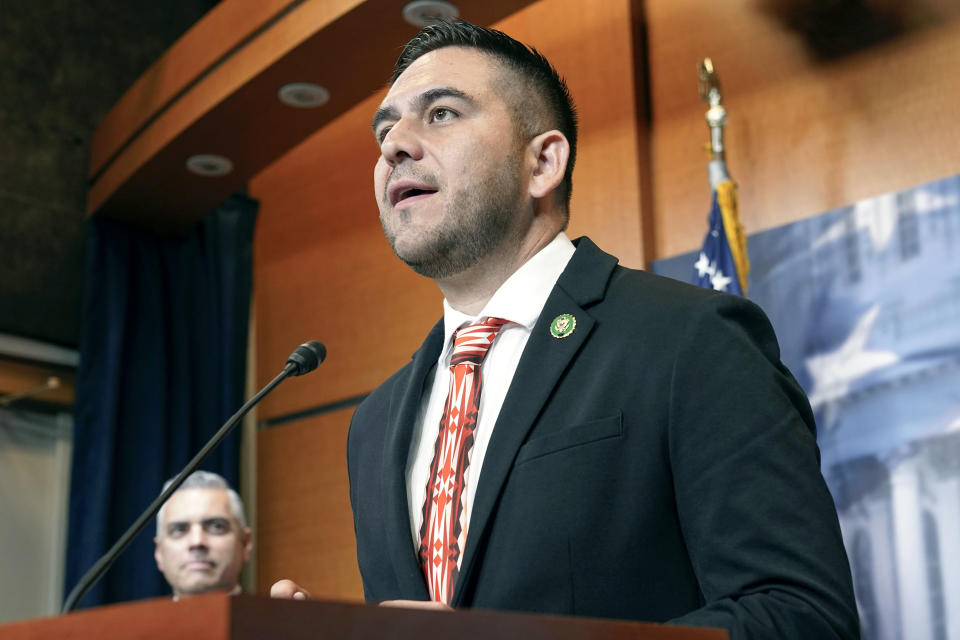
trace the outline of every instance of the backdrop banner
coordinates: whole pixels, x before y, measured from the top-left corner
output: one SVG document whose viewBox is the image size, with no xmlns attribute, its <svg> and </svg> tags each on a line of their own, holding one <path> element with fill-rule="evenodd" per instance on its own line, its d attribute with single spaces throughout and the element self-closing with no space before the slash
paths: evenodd
<svg viewBox="0 0 960 640">
<path fill-rule="evenodd" d="M 865 640 L 943 640 L 960 638 L 960 456 L 960 175 L 896 193 L 887 194 L 747 238 L 751 262 L 750 297 L 768 313 L 780 340 L 783 359 L 806 390 L 816 414 L 823 471 L 836 503 L 852 570 Z M 688 281 L 696 252 L 655 262 L 652 271 Z"/>
</svg>

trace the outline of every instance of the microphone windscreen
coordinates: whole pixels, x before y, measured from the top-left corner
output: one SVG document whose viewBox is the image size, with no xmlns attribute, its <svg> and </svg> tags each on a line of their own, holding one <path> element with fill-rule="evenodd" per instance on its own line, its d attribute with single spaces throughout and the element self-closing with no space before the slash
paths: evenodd
<svg viewBox="0 0 960 640">
<path fill-rule="evenodd" d="M 291 373 L 296 376 L 302 375 L 310 372 L 317 368 L 324 360 L 326 356 L 326 348 L 320 341 L 312 340 L 299 345 L 289 357 L 287 361 L 287 365 L 294 364 L 294 369 Z"/>
</svg>

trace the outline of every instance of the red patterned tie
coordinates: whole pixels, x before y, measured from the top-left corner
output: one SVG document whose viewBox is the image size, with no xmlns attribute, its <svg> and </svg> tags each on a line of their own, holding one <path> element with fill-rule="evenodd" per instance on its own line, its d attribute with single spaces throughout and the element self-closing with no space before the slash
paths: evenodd
<svg viewBox="0 0 960 640">
<path fill-rule="evenodd" d="M 466 490 L 466 472 L 469 465 L 478 415 L 481 389 L 481 364 L 498 332 L 508 321 L 496 318 L 489 318 L 482 323 L 461 328 L 454 335 L 454 345 L 450 363 L 451 374 L 448 395 L 441 421 L 430 471 L 423 510 L 423 521 L 420 531 L 419 557 L 432 600 L 449 604 L 452 598 L 467 533 L 464 525 L 468 514 L 464 513 L 463 500 Z"/>
</svg>

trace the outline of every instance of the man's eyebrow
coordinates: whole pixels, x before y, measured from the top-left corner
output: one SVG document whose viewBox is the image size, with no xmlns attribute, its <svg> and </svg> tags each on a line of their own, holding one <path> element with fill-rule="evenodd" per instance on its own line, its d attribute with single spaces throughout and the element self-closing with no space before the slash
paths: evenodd
<svg viewBox="0 0 960 640">
<path fill-rule="evenodd" d="M 382 107 L 376 111 L 372 121 L 371 128 L 375 134 L 381 122 L 388 120 L 394 120 L 399 119 L 399 113 L 397 109 L 393 107 Z"/>
<path fill-rule="evenodd" d="M 426 106 L 435 101 L 442 98 L 456 98 L 472 104 L 476 101 L 463 91 L 450 87 L 440 87 L 425 91 L 417 97 L 416 104 L 419 110 L 423 110 Z"/>
<path fill-rule="evenodd" d="M 414 102 L 415 111 L 422 111 L 430 104 L 438 99 L 447 98 L 455 98 L 473 104 L 476 102 L 471 96 L 460 90 L 452 87 L 439 87 L 425 91 L 417 96 Z M 373 118 L 371 127 L 375 134 L 379 126 L 384 120 L 397 120 L 400 116 L 399 111 L 393 106 L 379 108 Z"/>
</svg>

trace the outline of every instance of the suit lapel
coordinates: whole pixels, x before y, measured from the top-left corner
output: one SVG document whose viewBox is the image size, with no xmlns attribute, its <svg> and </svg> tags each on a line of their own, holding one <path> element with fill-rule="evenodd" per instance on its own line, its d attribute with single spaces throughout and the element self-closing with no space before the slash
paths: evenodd
<svg viewBox="0 0 960 640">
<path fill-rule="evenodd" d="M 511 470 L 517 453 L 564 371 L 568 368 L 594 327 L 595 321 L 584 308 L 601 299 L 617 259 L 602 252 L 586 238 L 577 240 L 577 250 L 549 297 L 527 343 L 502 407 L 487 449 L 471 515 L 466 547 L 452 604 L 456 606 L 461 603 L 470 580 L 477 554 L 487 535 L 492 514 Z M 562 314 L 571 314 L 576 320 L 576 329 L 567 337 L 559 339 L 550 334 L 549 327 L 554 318 Z"/>
<path fill-rule="evenodd" d="M 384 500 L 386 537 L 402 597 L 410 599 L 429 599 L 424 577 L 418 563 L 411 535 L 406 486 L 406 469 L 412 435 L 419 412 L 425 378 L 436 362 L 443 344 L 443 321 L 441 320 L 430 332 L 420 349 L 414 354 L 409 375 L 398 383 L 394 389 L 384 443 L 382 483 L 382 493 Z"/>
</svg>

